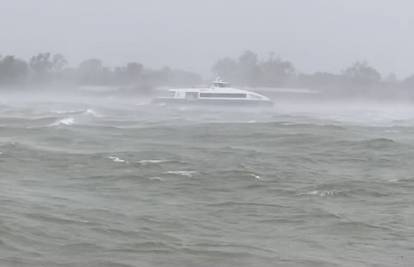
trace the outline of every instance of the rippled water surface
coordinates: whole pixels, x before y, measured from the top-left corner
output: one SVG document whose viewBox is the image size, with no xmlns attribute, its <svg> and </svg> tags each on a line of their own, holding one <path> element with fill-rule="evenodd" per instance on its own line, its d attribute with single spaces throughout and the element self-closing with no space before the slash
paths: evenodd
<svg viewBox="0 0 414 267">
<path fill-rule="evenodd" d="M 125 102 L 93 104 L 80 101 L 38 102 L 0 103 L 0 266 L 295 266 L 414 266 L 414 109 L 390 109 L 386 111 L 363 109 L 318 109 L 292 105 L 278 106 L 274 110 L 260 113 L 235 111 L 231 112 L 157 109 Z"/>
</svg>

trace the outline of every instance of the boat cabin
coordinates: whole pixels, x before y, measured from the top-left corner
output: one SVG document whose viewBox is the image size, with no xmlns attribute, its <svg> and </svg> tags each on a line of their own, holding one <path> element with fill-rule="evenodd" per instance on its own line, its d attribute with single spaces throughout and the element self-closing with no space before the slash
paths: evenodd
<svg viewBox="0 0 414 267">
<path fill-rule="evenodd" d="M 273 104 L 271 100 L 267 97 L 251 91 L 234 88 L 228 83 L 218 79 L 213 82 L 211 87 L 194 88 L 172 89 L 169 90 L 169 96 L 165 98 L 160 98 L 156 100 L 156 102 L 181 103 L 191 102 L 194 103 L 229 104 L 235 103 L 238 104 L 272 106 Z"/>
</svg>

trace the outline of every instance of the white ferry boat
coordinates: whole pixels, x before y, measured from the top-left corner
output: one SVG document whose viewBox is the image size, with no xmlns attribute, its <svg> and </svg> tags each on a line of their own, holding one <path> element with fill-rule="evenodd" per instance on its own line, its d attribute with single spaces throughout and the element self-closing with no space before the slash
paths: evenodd
<svg viewBox="0 0 414 267">
<path fill-rule="evenodd" d="M 228 83 L 218 79 L 210 86 L 212 87 L 177 89 L 168 89 L 169 96 L 154 98 L 153 103 L 164 105 L 172 105 L 217 106 L 232 107 L 236 106 L 245 107 L 245 106 L 252 107 L 272 107 L 273 103 L 269 98 L 260 94 L 251 91 L 234 88 Z"/>
</svg>

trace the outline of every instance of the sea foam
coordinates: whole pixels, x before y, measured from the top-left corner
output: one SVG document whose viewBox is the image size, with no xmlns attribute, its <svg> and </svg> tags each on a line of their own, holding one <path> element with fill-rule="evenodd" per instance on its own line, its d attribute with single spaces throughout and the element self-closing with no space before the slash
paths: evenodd
<svg viewBox="0 0 414 267">
<path fill-rule="evenodd" d="M 66 118 L 60 119 L 53 123 L 48 126 L 63 126 L 61 125 L 68 126 L 73 125 L 75 123 L 75 119 L 73 117 L 70 117 Z"/>
</svg>

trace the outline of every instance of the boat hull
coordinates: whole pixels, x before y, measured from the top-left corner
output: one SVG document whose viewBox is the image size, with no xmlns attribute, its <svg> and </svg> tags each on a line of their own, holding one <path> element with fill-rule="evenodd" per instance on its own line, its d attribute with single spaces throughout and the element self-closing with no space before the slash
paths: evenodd
<svg viewBox="0 0 414 267">
<path fill-rule="evenodd" d="M 165 98 L 157 98 L 152 101 L 155 104 L 170 106 L 192 106 L 198 107 L 196 106 L 207 107 L 224 107 L 228 108 L 235 107 L 242 107 L 263 108 L 269 108 L 273 107 L 274 103 L 270 101 L 258 100 L 251 100 L 229 99 L 201 99 L 191 100 L 187 99 Z"/>
</svg>

